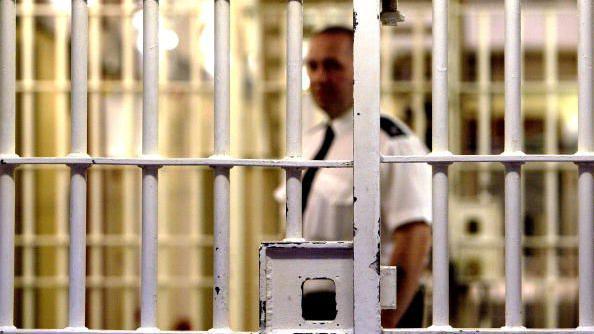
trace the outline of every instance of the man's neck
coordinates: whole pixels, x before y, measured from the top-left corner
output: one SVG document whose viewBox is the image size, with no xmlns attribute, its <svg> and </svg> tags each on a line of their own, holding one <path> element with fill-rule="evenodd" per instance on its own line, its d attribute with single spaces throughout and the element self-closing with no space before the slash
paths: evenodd
<svg viewBox="0 0 594 334">
<path fill-rule="evenodd" d="M 328 117 L 331 121 L 343 117 L 345 114 L 353 109 L 353 106 L 350 107 L 340 112 L 336 113 L 330 113 L 326 111 L 325 112 Z"/>
</svg>

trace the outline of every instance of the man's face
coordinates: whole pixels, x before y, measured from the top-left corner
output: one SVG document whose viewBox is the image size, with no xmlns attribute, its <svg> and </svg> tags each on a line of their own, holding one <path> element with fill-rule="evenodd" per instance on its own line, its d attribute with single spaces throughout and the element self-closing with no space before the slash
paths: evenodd
<svg viewBox="0 0 594 334">
<path fill-rule="evenodd" d="M 308 54 L 306 58 L 305 63 L 310 80 L 310 90 L 314 100 L 317 105 L 326 112 L 331 119 L 338 117 L 348 110 L 353 107 L 353 85 L 354 79 L 353 60 L 352 41 L 349 36 L 338 34 L 321 34 L 312 38 Z"/>
</svg>

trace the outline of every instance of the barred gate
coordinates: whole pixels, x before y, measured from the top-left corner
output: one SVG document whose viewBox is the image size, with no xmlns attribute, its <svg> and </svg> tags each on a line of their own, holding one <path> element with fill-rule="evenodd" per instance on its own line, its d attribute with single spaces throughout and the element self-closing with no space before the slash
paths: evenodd
<svg viewBox="0 0 594 334">
<path fill-rule="evenodd" d="M 286 242 L 301 241 L 301 169 L 309 167 L 354 168 L 356 198 L 354 227 L 358 230 L 353 241 L 354 263 L 354 328 L 335 332 L 377 333 L 476 332 L 492 333 L 551 332 L 594 332 L 594 245 L 593 168 L 592 55 L 592 1 L 578 0 L 580 33 L 578 54 L 579 70 L 579 146 L 576 154 L 527 155 L 522 152 L 521 97 L 521 0 L 505 0 L 506 15 L 505 58 L 505 152 L 500 155 L 453 155 L 448 150 L 448 0 L 433 0 L 433 152 L 426 156 L 379 156 L 380 50 L 380 3 L 363 0 L 354 0 L 355 62 L 354 161 L 305 161 L 301 155 L 301 90 L 303 3 L 298 0 L 287 1 L 287 158 L 280 160 L 235 158 L 229 155 L 230 125 L 230 0 L 215 0 L 215 155 L 205 159 L 193 158 L 174 159 L 158 157 L 158 108 L 159 0 L 144 0 L 142 156 L 126 158 L 92 157 L 87 153 L 87 91 L 88 9 L 86 0 L 72 0 L 72 116 L 72 151 L 65 157 L 19 157 L 15 155 L 16 0 L 0 0 L 0 159 L 0 331 L 8 333 L 107 332 L 86 328 L 85 319 L 87 169 L 94 165 L 114 165 L 139 166 L 142 170 L 142 202 L 141 331 L 157 332 L 157 209 L 158 169 L 163 166 L 207 166 L 214 169 L 215 210 L 214 255 L 213 332 L 229 332 L 229 233 L 230 169 L 235 166 L 260 166 L 286 169 L 287 195 Z M 521 173 L 523 164 L 535 162 L 569 162 L 579 165 L 579 327 L 571 330 L 536 330 L 522 328 L 521 235 Z M 502 163 L 505 167 L 505 218 L 506 326 L 499 329 L 455 329 L 450 327 L 448 288 L 448 170 L 450 165 L 462 162 L 479 163 L 483 162 Z M 15 192 L 14 167 L 41 164 L 66 165 L 71 169 L 70 192 L 70 239 L 68 328 L 52 330 L 18 329 L 14 327 L 14 252 Z M 381 163 L 429 163 L 433 169 L 433 322 L 430 328 L 412 330 L 384 329 L 380 328 L 380 273 L 369 263 L 378 263 L 379 233 L 379 222 L 379 172 Z"/>
</svg>

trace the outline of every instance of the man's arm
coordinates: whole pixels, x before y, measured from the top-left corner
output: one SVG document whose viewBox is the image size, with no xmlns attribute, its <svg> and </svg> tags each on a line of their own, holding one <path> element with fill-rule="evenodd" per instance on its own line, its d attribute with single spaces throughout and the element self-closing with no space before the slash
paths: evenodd
<svg viewBox="0 0 594 334">
<path fill-rule="evenodd" d="M 386 328 L 394 328 L 408 308 L 419 286 L 419 282 L 422 272 L 425 267 L 431 243 L 431 229 L 429 225 L 423 221 L 413 221 L 397 228 L 393 235 L 394 249 L 390 261 L 390 265 L 394 265 L 398 267 L 397 272 L 397 309 L 393 310 L 386 310 L 382 311 L 382 326 Z"/>
</svg>

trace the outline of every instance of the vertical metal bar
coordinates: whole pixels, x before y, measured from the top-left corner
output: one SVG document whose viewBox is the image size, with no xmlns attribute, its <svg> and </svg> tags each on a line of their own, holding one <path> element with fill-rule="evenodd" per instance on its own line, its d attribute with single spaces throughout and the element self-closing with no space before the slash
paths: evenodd
<svg viewBox="0 0 594 334">
<path fill-rule="evenodd" d="M 97 241 L 101 238 L 103 222 L 103 171 L 97 168 L 89 170 L 89 235 Z M 94 88 L 98 87 L 101 79 L 101 21 L 99 16 L 100 2 L 96 2 L 90 10 L 89 25 L 89 85 Z M 89 122 L 90 126 L 89 143 L 89 149 L 92 156 L 98 156 L 102 155 L 101 147 L 103 142 L 102 133 L 101 95 L 94 89 L 89 95 Z M 93 328 L 102 328 L 103 310 L 103 299 L 102 288 L 94 286 L 89 291 L 89 304 L 88 327 Z M 96 280 L 103 275 L 103 256 L 102 245 L 93 245 L 89 250 L 89 276 Z"/>
<path fill-rule="evenodd" d="M 230 211 L 230 169 L 226 167 L 216 167 L 215 171 L 214 190 L 215 194 L 214 213 L 214 254 L 213 329 L 229 329 L 229 275 Z M 229 154 L 230 142 L 230 21 L 230 0 L 215 0 L 215 94 L 215 129 L 214 136 L 215 156 L 224 156 Z"/>
<path fill-rule="evenodd" d="M 594 182 L 592 165 L 579 165 L 578 191 L 579 205 L 578 211 L 579 223 L 579 327 L 584 328 L 590 328 L 594 327 L 593 315 L 594 311 L 593 302 L 594 298 L 593 285 L 593 237 L 594 229 L 592 225 L 594 221 L 594 215 L 592 205 L 592 201 L 594 193 L 593 186 Z"/>
<path fill-rule="evenodd" d="M 286 139 L 287 145 L 286 149 L 288 158 L 300 158 L 302 153 L 302 144 L 301 140 L 302 130 L 302 51 L 303 29 L 303 5 L 302 0 L 288 0 L 287 17 L 287 92 L 286 119 Z M 287 220 L 286 231 L 286 239 L 302 239 L 302 192 L 301 169 L 286 169 L 287 200 L 286 207 Z"/>
<path fill-rule="evenodd" d="M 579 164 L 578 192 L 579 204 L 578 212 L 579 226 L 579 327 L 594 328 L 594 239 L 594 215 L 593 198 L 594 194 L 593 183 L 593 164 Z M 579 34 L 578 60 L 579 98 L 579 120 L 578 153 L 591 154 L 594 148 L 593 137 L 594 118 L 592 108 L 593 81 L 592 62 L 593 53 L 592 34 L 594 33 L 592 25 L 593 5 L 591 0 L 579 0 L 578 4 L 580 29 Z"/>
<path fill-rule="evenodd" d="M 0 168 L 0 195 L 2 199 L 0 202 L 0 269 L 0 308 L 0 328 L 9 328 L 13 326 L 14 304 L 14 221 L 15 213 L 14 209 L 15 189 L 14 176 L 12 168 L 4 166 Z"/>
<path fill-rule="evenodd" d="M 448 261 L 449 256 L 448 249 L 448 164 L 435 164 L 433 168 L 433 246 L 433 326 L 440 327 L 449 327 L 449 284 Z M 433 0 L 433 78 L 432 97 L 433 113 L 432 154 L 449 155 L 448 105 L 448 0 Z"/>
<path fill-rule="evenodd" d="M 433 72 L 432 103 L 434 112 L 433 116 L 433 131 L 432 135 L 433 147 L 433 151 L 440 152 L 448 152 L 449 147 L 448 128 L 448 30 L 448 0 L 433 0 Z"/>
<path fill-rule="evenodd" d="M 21 120 L 21 151 L 23 156 L 35 156 L 34 94 L 32 90 L 33 86 L 35 57 L 34 48 L 34 22 L 32 14 L 34 4 L 34 0 L 24 0 L 22 4 L 21 29 L 21 56 L 20 62 L 24 87 L 21 103 L 22 116 Z M 24 205 L 21 206 L 21 212 L 23 231 L 23 237 L 30 240 L 34 238 L 36 206 L 35 195 L 35 169 L 26 167 L 22 171 L 22 185 L 21 200 Z M 33 328 L 35 323 L 35 289 L 31 286 L 24 286 L 23 291 L 23 299 L 21 310 L 24 328 Z M 23 251 L 23 275 L 25 280 L 30 281 L 35 275 L 35 252 L 32 245 L 25 245 Z"/>
<path fill-rule="evenodd" d="M 157 306 L 157 272 L 158 244 L 157 240 L 158 230 L 158 167 L 143 167 L 142 174 L 142 243 L 141 266 L 141 329 L 157 328 L 156 318 Z M 144 0 L 143 17 L 143 84 L 144 88 L 143 99 L 143 114 L 142 153 L 145 157 L 158 155 L 158 110 L 159 46 L 158 36 L 159 26 L 159 0 Z"/>
<path fill-rule="evenodd" d="M 380 188 L 379 181 L 380 173 L 379 128 L 380 92 L 380 36 L 379 1 L 354 0 L 354 27 L 355 31 L 354 50 L 354 70 L 355 74 L 354 95 L 354 195 L 354 255 L 354 333 L 379 333 L 381 329 L 380 320 L 379 287 L 380 261 Z"/>
<path fill-rule="evenodd" d="M 69 264 L 70 268 L 69 301 L 69 328 L 85 328 L 85 286 L 86 264 L 86 193 L 87 189 L 86 174 L 86 167 L 78 166 L 72 167 L 71 182 L 70 211 L 70 260 Z"/>
<path fill-rule="evenodd" d="M 521 286 L 521 220 L 521 203 L 520 199 L 521 195 L 521 169 L 519 164 L 506 164 L 505 177 L 505 255 L 506 281 L 506 327 L 520 327 L 522 323 L 522 315 L 523 311 L 522 307 Z"/>
<path fill-rule="evenodd" d="M 506 327 L 522 327 L 522 316 L 523 312 L 521 290 L 521 215 L 521 165 L 507 163 L 505 173 L 505 258 L 506 280 Z M 512 155 L 522 154 L 521 86 L 521 0 L 505 0 L 505 22 L 506 26 L 505 41 L 505 154 Z"/>
<path fill-rule="evenodd" d="M 71 153 L 87 155 L 87 95 L 88 89 L 87 85 L 88 69 L 88 9 L 86 0 L 72 0 L 71 39 L 71 81 L 72 85 L 71 98 L 71 147 Z"/>
<path fill-rule="evenodd" d="M 14 0 L 0 0 L 0 140 L 0 156 L 15 156 L 15 117 L 16 112 L 15 105 L 16 55 L 16 5 Z M 14 329 L 14 244 L 15 222 L 15 185 L 13 167 L 1 166 L 0 171 L 0 307 L 0 329 Z"/>
<path fill-rule="evenodd" d="M 546 250 L 546 287 L 549 292 L 546 296 L 546 315 L 545 322 L 547 328 L 556 328 L 558 324 L 558 296 L 554 289 L 558 284 L 557 236 L 559 213 L 558 197 L 559 189 L 557 177 L 558 163 L 547 163 L 545 174 L 545 191 L 544 198 L 548 246 Z M 556 89 L 558 78 L 558 57 L 557 14 L 553 8 L 546 15 L 545 70 L 547 90 L 547 106 L 545 118 L 545 154 L 558 154 L 558 138 L 557 134 L 558 118 L 558 100 Z"/>
<path fill-rule="evenodd" d="M 85 299 L 86 265 L 86 217 L 87 185 L 86 174 L 88 166 L 78 165 L 72 165 L 71 170 L 70 197 L 70 227 L 69 296 L 69 320 L 68 327 L 73 328 L 85 328 Z M 71 74 L 72 78 L 71 111 L 71 140 L 72 144 L 71 156 L 87 156 L 87 116 L 88 34 L 88 9 L 86 0 L 72 0 L 71 38 Z"/>
<path fill-rule="evenodd" d="M 0 40 L 1 44 L 0 55 L 0 89 L 0 106 L 1 110 L 0 119 L 0 154 L 7 155 L 15 155 L 15 119 L 16 115 L 15 102 L 16 59 L 16 5 L 14 0 L 2 0 L 0 3 L 0 30 Z"/>
<path fill-rule="evenodd" d="M 433 254 L 432 258 L 433 286 L 433 322 L 432 327 L 449 327 L 449 274 L 448 270 L 449 260 L 448 237 L 448 164 L 434 164 L 432 167 L 433 171 L 432 191 L 433 239 Z"/>
<path fill-rule="evenodd" d="M 521 105 L 521 15 L 520 0 L 505 0 L 505 22 L 506 26 L 505 35 L 505 108 L 505 149 L 508 154 L 521 152 L 522 148 Z"/>
</svg>

